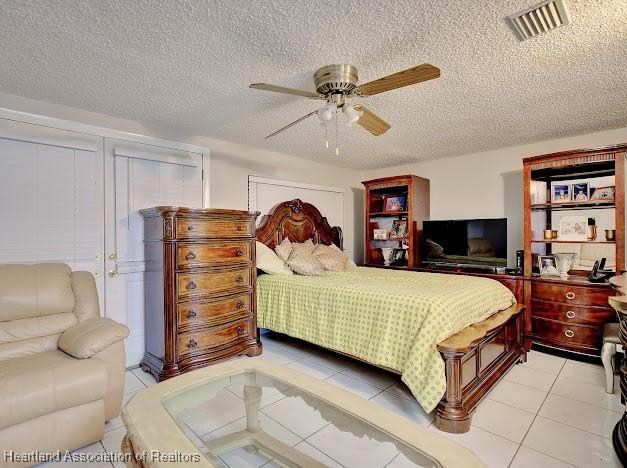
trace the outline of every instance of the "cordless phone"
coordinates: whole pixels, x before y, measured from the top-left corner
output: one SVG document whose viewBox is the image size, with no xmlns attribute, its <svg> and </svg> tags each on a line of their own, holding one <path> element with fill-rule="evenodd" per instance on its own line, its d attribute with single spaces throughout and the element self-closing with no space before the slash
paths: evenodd
<svg viewBox="0 0 627 468">
<path fill-rule="evenodd" d="M 592 282 L 597 283 L 605 282 L 606 278 L 606 274 L 599 274 L 598 271 L 604 267 L 606 262 L 606 258 L 602 258 L 601 260 L 597 260 L 594 265 L 592 270 L 587 279 Z"/>
</svg>

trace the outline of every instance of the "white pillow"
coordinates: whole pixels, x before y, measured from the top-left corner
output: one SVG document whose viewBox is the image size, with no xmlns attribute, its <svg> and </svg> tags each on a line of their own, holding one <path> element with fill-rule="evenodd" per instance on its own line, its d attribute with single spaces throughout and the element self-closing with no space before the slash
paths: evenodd
<svg viewBox="0 0 627 468">
<path fill-rule="evenodd" d="M 294 273 L 307 276 L 326 276 L 326 270 L 324 264 L 316 257 L 313 254 L 315 246 L 311 240 L 309 240 L 301 244 L 293 243 L 291 253 L 287 263 Z"/>
<path fill-rule="evenodd" d="M 292 275 L 293 273 L 291 269 L 276 255 L 274 251 L 264 244 L 257 241 L 256 244 L 256 254 L 257 268 L 271 275 Z"/>
<path fill-rule="evenodd" d="M 292 245 L 291 241 L 286 237 L 280 244 L 275 247 L 276 254 L 279 258 L 285 262 L 287 262 L 291 253 L 292 249 Z"/>
<path fill-rule="evenodd" d="M 356 267 L 356 265 L 352 258 L 351 258 L 342 250 L 334 244 L 332 244 L 329 246 L 341 253 L 347 257 L 346 269 L 348 269 Z"/>
<path fill-rule="evenodd" d="M 315 248 L 313 255 L 321 261 L 327 271 L 345 271 L 347 266 L 348 257 L 342 252 L 329 246 L 322 244 L 318 244 Z"/>
</svg>

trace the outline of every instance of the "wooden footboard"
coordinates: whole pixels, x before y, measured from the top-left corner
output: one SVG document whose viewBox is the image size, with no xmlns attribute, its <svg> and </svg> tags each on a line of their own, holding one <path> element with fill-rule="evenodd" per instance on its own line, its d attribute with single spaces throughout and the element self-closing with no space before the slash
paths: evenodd
<svg viewBox="0 0 627 468">
<path fill-rule="evenodd" d="M 478 404 L 514 364 L 526 356 L 523 346 L 523 316 L 524 306 L 518 304 L 496 314 L 483 321 L 470 326 L 439 344 L 438 348 L 445 361 L 447 386 L 445 394 L 437 408 L 435 425 L 441 430 L 453 433 L 467 432 L 470 428 L 472 415 Z"/>
</svg>

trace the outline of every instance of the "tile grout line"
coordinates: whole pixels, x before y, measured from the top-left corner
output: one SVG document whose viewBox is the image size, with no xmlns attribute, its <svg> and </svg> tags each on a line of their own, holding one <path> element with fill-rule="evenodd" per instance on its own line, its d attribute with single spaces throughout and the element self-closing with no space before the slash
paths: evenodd
<svg viewBox="0 0 627 468">
<path fill-rule="evenodd" d="M 401 456 L 402 452 L 399 451 L 396 455 L 383 466 L 383 468 L 386 468 L 390 466 L 394 460 L 395 460 Z"/>
<path fill-rule="evenodd" d="M 341 463 L 337 460 L 312 443 L 311 443 L 307 440 L 310 438 L 332 424 L 333 423 L 330 423 L 318 430 L 313 433 L 306 438 L 301 441 L 304 442 L 319 451 L 327 457 L 339 465 L 345 468 L 345 465 Z"/>
<path fill-rule="evenodd" d="M 614 410 L 614 409 L 587 401 L 584 401 L 580 399 L 574 398 L 570 396 L 564 395 L 560 393 L 553 393 L 553 394 L 561 397 L 567 399 L 575 401 L 580 403 L 585 404 L 609 411 L 618 412 L 622 412 L 619 410 Z"/>
<path fill-rule="evenodd" d="M 589 431 L 565 422 L 554 419 L 553 418 L 542 415 L 541 418 L 549 420 L 565 426 L 567 426 L 588 434 L 603 438 L 604 439 L 612 441 L 612 436 L 608 437 L 594 432 Z M 578 400 L 574 400 L 572 401 L 576 401 Z M 620 412 L 619 415 L 620 417 Z"/>
<path fill-rule="evenodd" d="M 517 449 L 507 467 L 510 467 L 515 459 L 532 427 L 536 420 L 552 389 L 564 368 L 568 360 L 565 360 L 555 378 L 551 386 L 547 392 L 532 421 L 524 435 Z M 570 464 L 570 463 L 560 459 L 536 449 L 531 449 L 548 456 L 559 461 L 564 462 Z"/>
</svg>

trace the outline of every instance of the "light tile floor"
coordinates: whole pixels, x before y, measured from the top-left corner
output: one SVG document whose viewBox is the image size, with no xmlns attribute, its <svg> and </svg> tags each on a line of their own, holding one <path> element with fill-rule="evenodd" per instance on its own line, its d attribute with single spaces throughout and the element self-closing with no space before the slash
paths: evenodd
<svg viewBox="0 0 627 468">
<path fill-rule="evenodd" d="M 535 351 L 529 353 L 527 362 L 514 367 L 480 405 L 473 419 L 471 430 L 465 434 L 450 434 L 439 431 L 433 425 L 434 415 L 425 413 L 411 395 L 398 376 L 280 335 L 268 333 L 263 335 L 264 354 L 254 359 L 268 359 L 308 374 L 371 400 L 471 449 L 490 467 L 534 468 L 569 467 L 575 466 L 585 468 L 621 466 L 612 449 L 611 433 L 622 412 L 618 387 L 613 395 L 605 394 L 602 366 L 564 359 Z M 338 436 L 320 431 L 318 438 L 298 443 L 298 448 L 330 466 L 351 466 L 344 460 L 338 460 L 342 442 Z M 304 435 L 324 422 L 291 417 L 297 409 L 285 408 L 281 400 L 271 399 L 264 403 L 264 413 L 275 421 L 282 422 L 294 433 Z M 125 431 L 121 419 L 108 421 L 103 441 L 83 448 L 78 452 L 117 451 Z M 126 371 L 125 402 L 137 391 L 155 383 L 153 378 L 139 369 Z M 386 462 L 388 467 L 411 466 L 401 455 Z M 311 444 L 327 448 L 323 452 Z M 278 424 L 276 430 L 286 430 Z"/>
</svg>

